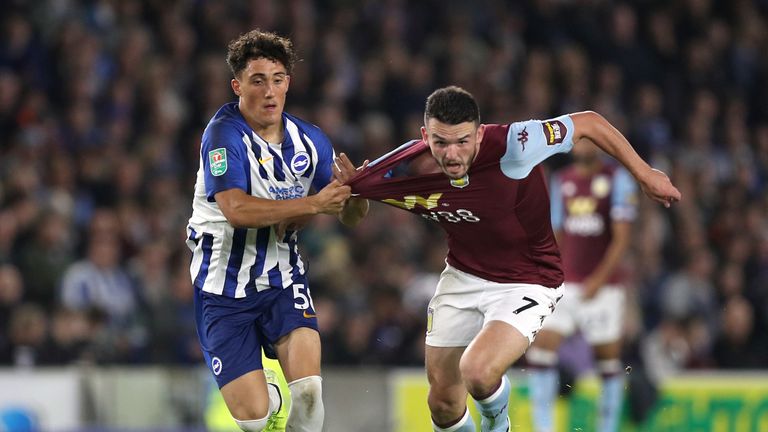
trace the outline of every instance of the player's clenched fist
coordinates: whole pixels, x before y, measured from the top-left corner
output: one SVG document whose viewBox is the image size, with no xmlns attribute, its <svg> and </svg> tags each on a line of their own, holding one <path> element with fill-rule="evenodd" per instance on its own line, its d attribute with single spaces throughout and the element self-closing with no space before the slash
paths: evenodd
<svg viewBox="0 0 768 432">
<path fill-rule="evenodd" d="M 316 194 L 312 196 L 313 203 L 318 212 L 318 213 L 337 214 L 341 212 L 347 199 L 351 196 L 351 188 L 348 186 L 340 184 L 337 180 L 334 180 Z"/>
</svg>

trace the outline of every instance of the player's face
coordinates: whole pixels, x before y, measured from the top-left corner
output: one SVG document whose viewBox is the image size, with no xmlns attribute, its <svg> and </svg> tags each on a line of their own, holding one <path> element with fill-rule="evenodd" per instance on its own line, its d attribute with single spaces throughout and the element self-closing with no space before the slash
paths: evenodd
<svg viewBox="0 0 768 432">
<path fill-rule="evenodd" d="M 421 128 L 422 138 L 429 146 L 432 154 L 445 174 L 452 179 L 459 179 L 465 176 L 478 151 L 484 130 L 484 125 L 477 126 L 476 122 L 467 122 L 454 125 L 443 123 L 431 117 L 425 126 Z"/>
<path fill-rule="evenodd" d="M 264 58 L 250 60 L 238 78 L 232 79 L 232 87 L 236 95 L 240 97 L 239 107 L 248 120 L 256 122 L 259 127 L 265 128 L 281 122 L 286 96 L 289 86 L 290 78 L 284 65 L 280 63 Z"/>
</svg>

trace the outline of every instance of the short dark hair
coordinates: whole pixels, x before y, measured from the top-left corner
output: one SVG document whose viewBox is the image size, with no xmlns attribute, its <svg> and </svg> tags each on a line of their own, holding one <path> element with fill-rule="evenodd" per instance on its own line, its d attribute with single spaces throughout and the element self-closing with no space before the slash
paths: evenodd
<svg viewBox="0 0 768 432">
<path fill-rule="evenodd" d="M 437 89 L 427 98 L 424 116 L 425 125 L 429 119 L 434 118 L 443 123 L 454 125 L 467 122 L 474 122 L 479 124 L 480 120 L 479 108 L 476 101 L 470 92 L 456 86 L 451 86 Z"/>
<path fill-rule="evenodd" d="M 282 64 L 290 75 L 296 60 L 296 56 L 293 50 L 292 42 L 288 39 L 271 32 L 265 32 L 257 29 L 241 35 L 229 43 L 227 56 L 226 60 L 235 78 L 246 68 L 249 61 L 254 59 L 265 58 Z"/>
</svg>

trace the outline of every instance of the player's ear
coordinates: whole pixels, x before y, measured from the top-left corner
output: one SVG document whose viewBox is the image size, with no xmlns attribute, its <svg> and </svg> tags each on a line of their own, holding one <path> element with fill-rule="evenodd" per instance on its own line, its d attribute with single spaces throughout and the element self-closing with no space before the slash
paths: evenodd
<svg viewBox="0 0 768 432">
<path fill-rule="evenodd" d="M 481 142 L 483 138 L 485 130 L 485 124 L 480 124 L 476 132 L 476 138 L 477 142 Z"/>
<path fill-rule="evenodd" d="M 286 92 L 289 89 L 290 85 L 290 80 L 291 76 L 290 75 L 286 75 L 285 79 L 286 83 Z"/>
<path fill-rule="evenodd" d="M 425 126 L 422 126 L 420 129 L 423 141 L 428 144 L 428 139 L 427 131 Z"/>
<path fill-rule="evenodd" d="M 240 82 L 236 79 L 234 77 L 231 81 L 231 86 L 233 90 L 233 91 L 237 96 L 241 96 Z"/>
</svg>

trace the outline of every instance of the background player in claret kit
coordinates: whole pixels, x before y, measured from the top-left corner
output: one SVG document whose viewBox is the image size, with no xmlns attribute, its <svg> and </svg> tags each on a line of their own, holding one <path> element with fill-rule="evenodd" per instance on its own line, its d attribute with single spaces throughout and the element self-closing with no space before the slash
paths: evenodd
<svg viewBox="0 0 768 432">
<path fill-rule="evenodd" d="M 542 329 L 525 356 L 531 367 L 529 386 L 533 407 L 534 430 L 538 432 L 553 432 L 553 403 L 558 392 L 557 351 L 563 339 L 578 329 L 593 348 L 597 368 L 603 383 L 598 413 L 598 432 L 613 432 L 618 430 L 624 390 L 622 368 L 620 360 L 622 321 L 625 293 L 621 285 L 620 264 L 629 245 L 631 224 L 636 215 L 636 186 L 627 172 L 622 168 L 604 162 L 599 149 L 585 140 L 574 144 L 572 155 L 575 163 L 554 174 L 550 184 L 552 223 L 561 250 L 565 277 L 564 295 L 553 314 L 544 321 Z"/>
<path fill-rule="evenodd" d="M 589 139 L 622 163 L 639 182 L 648 196 L 667 206 L 680 199 L 680 193 L 663 173 L 648 166 L 637 154 L 622 135 L 601 116 L 592 112 L 571 114 L 544 121 L 533 120 L 505 125 L 481 125 L 478 105 L 471 94 L 457 87 L 448 87 L 434 91 L 427 100 L 421 140 L 411 141 L 370 164 L 349 180 L 350 167 L 344 165 L 341 179 L 351 186 L 354 193 L 408 210 L 440 224 L 447 234 L 449 249 L 447 262 L 429 306 L 425 360 L 430 389 L 428 401 L 434 431 L 475 431 L 466 406 L 467 392 L 473 397 L 481 414 L 481 431 L 509 431 L 508 406 L 510 387 L 505 372 L 526 350 L 562 295 L 563 275 L 558 248 L 551 228 L 549 198 L 540 163 L 553 154 L 570 151 L 574 141 Z"/>
<path fill-rule="evenodd" d="M 261 350 L 275 351 L 291 390 L 291 409 L 287 422 L 288 431 L 320 432 L 324 417 L 320 372 L 320 344 L 315 313 L 304 267 L 297 248 L 296 227 L 317 213 L 337 214 L 344 223 L 354 225 L 367 213 L 367 201 L 349 198 L 351 189 L 333 180 L 334 153 L 328 138 L 315 126 L 283 112 L 294 57 L 291 42 L 272 33 L 250 31 L 230 43 L 227 60 L 233 74 L 231 86 L 240 101 L 224 105 L 213 117 L 204 132 L 191 218 L 188 227 L 188 244 L 194 252 L 190 269 L 195 288 L 198 334 L 206 362 L 213 373 L 228 408 L 240 428 L 246 431 L 274 430 L 282 397 L 272 375 L 262 370 Z M 312 187 L 320 192 L 309 196 Z"/>
</svg>

